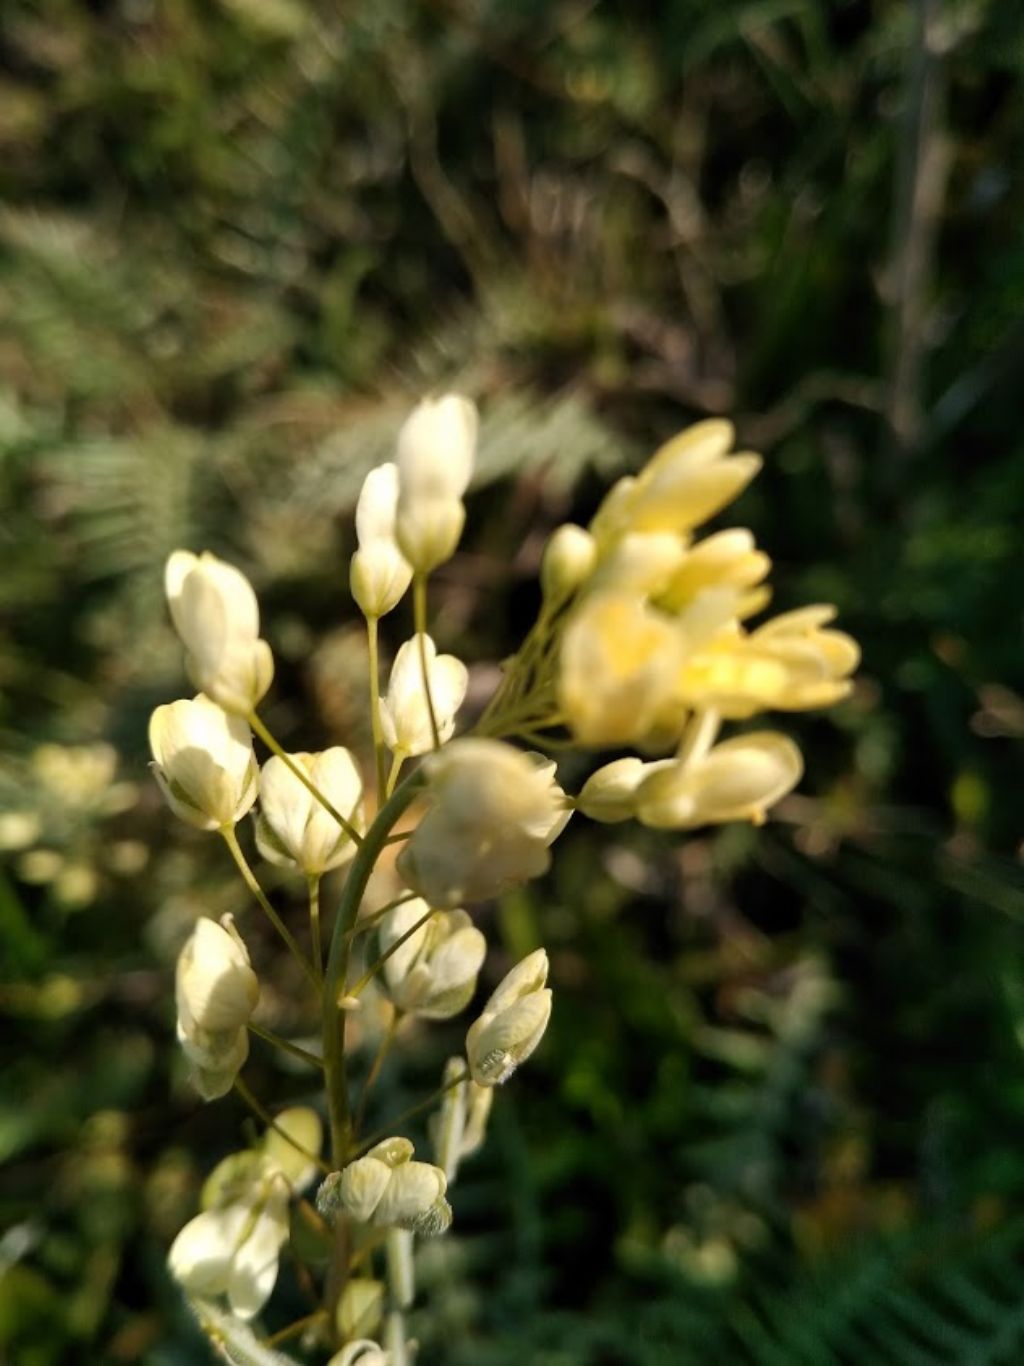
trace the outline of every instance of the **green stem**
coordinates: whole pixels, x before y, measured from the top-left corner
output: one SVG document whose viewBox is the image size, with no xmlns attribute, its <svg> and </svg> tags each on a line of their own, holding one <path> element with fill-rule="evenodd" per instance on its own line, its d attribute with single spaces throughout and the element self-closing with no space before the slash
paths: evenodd
<svg viewBox="0 0 1024 1366">
<path fill-rule="evenodd" d="M 313 783 L 301 765 L 296 763 L 277 741 L 254 710 L 247 718 L 248 724 L 270 750 L 283 761 L 292 773 L 335 820 L 357 847 L 362 841 L 363 837 L 348 818 L 344 817 L 321 791 Z"/>
<path fill-rule="evenodd" d="M 436 909 L 430 909 L 423 915 L 416 922 L 388 947 L 364 973 L 357 982 L 347 993 L 349 999 L 358 997 L 375 975 L 391 957 L 437 913 Z"/>
<path fill-rule="evenodd" d="M 298 1060 L 322 1070 L 324 1066 L 323 1059 L 317 1055 L 286 1039 L 266 1028 L 256 1024 L 250 1020 L 248 1026 L 250 1032 L 277 1048 L 289 1054 Z"/>
<path fill-rule="evenodd" d="M 320 875 L 310 874 L 308 878 L 310 926 L 314 968 L 318 977 L 322 982 L 323 974 L 323 959 L 320 914 Z"/>
<path fill-rule="evenodd" d="M 432 697 L 428 669 L 426 649 L 427 599 L 427 580 L 425 575 L 419 573 L 414 576 L 413 586 L 414 600 L 414 628 L 417 637 L 422 677 L 430 724 L 434 750 L 440 749 L 440 739 Z"/>
<path fill-rule="evenodd" d="M 301 1145 L 282 1127 L 276 1121 L 258 1100 L 241 1077 L 237 1076 L 233 1084 L 238 1095 L 264 1125 L 272 1129 L 287 1141 L 296 1151 L 326 1174 L 330 1173 L 330 1167 L 318 1156 Z"/>
<path fill-rule="evenodd" d="M 327 1317 L 325 1310 L 321 1309 L 303 1317 L 271 1335 L 266 1341 L 266 1346 L 273 1347 L 281 1344 L 298 1335 L 314 1324 Z"/>
<path fill-rule="evenodd" d="M 411 891 L 404 893 L 369 915 L 359 918 L 349 934 L 352 938 L 371 929 L 387 914 L 394 909 L 412 900 L 417 899 L 417 894 Z"/>
<path fill-rule="evenodd" d="M 367 636 L 369 660 L 371 725 L 374 749 L 377 791 L 378 810 L 385 800 L 385 748 L 383 736 L 380 709 L 380 697 L 378 617 L 367 617 Z"/>
<path fill-rule="evenodd" d="M 397 1009 L 393 1007 L 391 1018 L 387 1027 L 383 1034 L 360 1097 L 353 1128 L 356 1136 L 362 1127 L 370 1095 L 378 1079 L 394 1040 L 402 1017 Z"/>
<path fill-rule="evenodd" d="M 457 1076 L 452 1078 L 423 1100 L 405 1110 L 392 1120 L 386 1128 L 380 1129 L 359 1143 L 350 1156 L 354 1158 L 368 1151 L 379 1142 L 391 1136 L 410 1120 L 433 1106 L 449 1091 L 467 1080 L 470 1075 L 468 1067 Z"/>
<path fill-rule="evenodd" d="M 718 711 L 712 708 L 694 713 L 685 730 L 676 756 L 678 764 L 682 768 L 696 764 L 705 758 L 713 744 L 721 725 L 721 718 Z"/>
<path fill-rule="evenodd" d="M 351 1121 L 345 1071 L 345 1014 L 338 1001 L 344 994 L 351 952 L 352 934 L 367 884 L 387 839 L 396 823 L 414 799 L 424 780 L 418 770 L 404 780 L 380 810 L 367 832 L 351 864 L 333 928 L 326 969 L 323 1003 L 323 1039 L 333 1161 L 339 1169 L 348 1158 L 351 1141 Z"/>
<path fill-rule="evenodd" d="M 311 981 L 318 993 L 321 988 L 320 980 L 306 958 L 294 937 L 284 924 L 259 885 L 241 849 L 233 826 L 224 826 L 219 830 L 247 886 Z"/>
<path fill-rule="evenodd" d="M 392 762 L 386 785 L 386 795 L 390 797 L 395 788 L 401 768 L 406 757 L 400 750 L 393 754 Z"/>
</svg>

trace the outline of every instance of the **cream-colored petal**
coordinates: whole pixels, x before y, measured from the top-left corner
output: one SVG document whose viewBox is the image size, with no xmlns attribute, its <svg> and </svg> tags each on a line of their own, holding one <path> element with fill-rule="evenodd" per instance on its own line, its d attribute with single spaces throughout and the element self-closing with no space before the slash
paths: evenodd
<svg viewBox="0 0 1024 1366">
<path fill-rule="evenodd" d="M 735 437 L 734 425 L 726 419 L 711 418 L 692 425 L 663 444 L 650 459 L 642 472 L 642 476 L 653 477 L 667 467 L 683 467 L 694 469 L 709 465 L 721 459 L 732 447 Z"/>
<path fill-rule="evenodd" d="M 288 1236 L 288 1209 L 286 1192 L 272 1191 L 249 1234 L 240 1245 L 232 1263 L 227 1286 L 228 1299 L 233 1313 L 244 1320 L 250 1319 L 260 1312 L 272 1293 L 278 1274 L 280 1252 Z"/>
<path fill-rule="evenodd" d="M 301 1190 L 314 1179 L 318 1167 L 305 1154 L 319 1155 L 323 1141 L 323 1124 L 316 1111 L 308 1107 L 291 1107 L 275 1116 L 276 1127 L 266 1130 L 262 1145 L 265 1156 L 285 1177 L 295 1190 Z M 285 1133 L 295 1140 L 297 1147 L 286 1138 Z"/>
<path fill-rule="evenodd" d="M 243 1205 L 232 1205 L 226 1208 L 206 1211 L 198 1215 L 183 1227 L 173 1242 L 168 1255 L 168 1266 L 173 1277 L 191 1294 L 215 1296 L 226 1291 L 237 1246 L 249 1217 L 249 1210 Z"/>
<path fill-rule="evenodd" d="M 306 787 L 281 757 L 275 755 L 266 761 L 261 768 L 259 785 L 261 813 L 284 848 L 299 867 L 303 867 L 303 852 L 307 824 L 311 815 L 315 799 Z M 295 764 L 307 769 L 311 756 L 304 753 L 296 753 L 289 756 Z"/>
</svg>

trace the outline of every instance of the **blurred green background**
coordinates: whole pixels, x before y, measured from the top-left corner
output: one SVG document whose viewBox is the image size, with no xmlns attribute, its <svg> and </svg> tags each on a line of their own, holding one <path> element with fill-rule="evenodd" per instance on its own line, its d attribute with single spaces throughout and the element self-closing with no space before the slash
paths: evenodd
<svg viewBox="0 0 1024 1366">
<path fill-rule="evenodd" d="M 455 1189 L 456 1230 L 420 1258 L 422 1365 L 997 1363 L 1024 1360 L 1024 879 L 1021 868 L 1024 279 L 1024 28 L 1017 0 L 314 0 L 5 0 L 0 10 L 0 695 L 0 1016 L 0 1359 L 18 1366 L 206 1359 L 163 1261 L 210 1165 L 245 1140 L 246 1116 L 233 1098 L 203 1108 L 188 1087 L 173 1039 L 173 957 L 194 914 L 238 913 L 261 974 L 265 1022 L 301 1037 L 315 1021 L 218 844 L 173 822 L 145 770 L 148 711 L 186 689 L 160 589 L 169 550 L 207 547 L 241 565 L 256 583 L 279 670 L 266 717 L 291 748 L 366 743 L 362 634 L 346 592 L 352 504 L 364 471 L 387 455 L 409 404 L 438 385 L 471 392 L 484 413 L 480 461 L 463 548 L 434 590 L 437 639 L 473 664 L 470 706 L 479 706 L 533 613 L 543 537 L 558 520 L 587 518 L 608 482 L 693 418 L 727 412 L 767 467 L 734 512 L 776 559 L 776 606 L 834 600 L 866 655 L 855 697 L 829 715 L 783 718 L 806 751 L 808 777 L 770 825 L 676 836 L 572 823 L 550 878 L 488 909 L 489 979 L 541 942 L 552 955 L 557 1010 L 544 1046 L 496 1104 L 490 1143 Z M 416 1035 L 379 1097 L 383 1113 L 422 1093 L 461 1038 L 458 1025 Z M 304 1099 L 306 1082 L 255 1044 L 248 1077 L 268 1100 Z M 304 1311 L 300 1280 L 286 1265 L 270 1328 Z M 302 915 L 295 888 L 261 869 L 279 903 Z M 402 611 L 388 621 L 390 649 L 412 628 Z"/>
</svg>

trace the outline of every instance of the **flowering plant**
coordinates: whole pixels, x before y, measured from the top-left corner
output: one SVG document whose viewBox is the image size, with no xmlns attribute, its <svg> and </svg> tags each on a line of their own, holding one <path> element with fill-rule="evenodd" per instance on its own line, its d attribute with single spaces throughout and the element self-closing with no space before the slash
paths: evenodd
<svg viewBox="0 0 1024 1366">
<path fill-rule="evenodd" d="M 589 527 L 558 527 L 544 551 L 540 614 L 470 734 L 455 735 L 469 675 L 461 660 L 439 653 L 427 629 L 427 579 L 458 545 L 474 455 L 478 415 L 468 399 L 451 394 L 419 405 L 399 433 L 396 460 L 369 473 L 359 499 L 350 586 L 367 626 L 373 752 L 370 772 L 344 747 L 289 755 L 257 714 L 274 674 L 255 595 L 241 572 L 206 553 L 175 552 L 167 565 L 167 597 L 199 696 L 157 708 L 149 728 L 155 774 L 172 810 L 190 825 L 222 836 L 250 891 L 298 962 L 321 1009 L 321 1048 L 313 1052 L 254 1023 L 260 987 L 241 934 L 231 920 L 200 919 L 178 962 L 178 1034 L 197 1089 L 208 1100 L 235 1089 L 267 1127 L 259 1146 L 222 1161 L 205 1185 L 202 1212 L 183 1228 L 170 1251 L 170 1267 L 211 1337 L 241 1361 L 282 1360 L 255 1328 L 275 1283 L 293 1203 L 332 1247 L 319 1309 L 274 1337 L 298 1336 L 335 1365 L 402 1366 L 411 1358 L 405 1314 L 413 1302 L 412 1241 L 447 1231 L 459 1164 L 481 1146 L 494 1093 L 539 1046 L 553 1008 L 547 955 L 541 947 L 508 971 L 466 1033 L 464 1056 L 449 1060 L 437 1091 L 413 1112 L 432 1110 L 430 1160 L 416 1159 L 399 1117 L 369 1137 L 364 1131 L 367 1100 L 405 1018 L 449 1020 L 471 1004 L 488 945 L 467 908 L 547 871 L 553 846 L 574 812 L 599 822 L 639 821 L 654 828 L 683 830 L 731 821 L 760 822 L 802 777 L 801 752 L 787 735 L 761 728 L 718 740 L 723 723 L 828 705 L 848 694 L 859 651 L 850 637 L 830 626 L 833 609 L 816 605 L 748 626 L 767 605 L 769 560 L 743 528 L 697 538 L 695 530 L 739 494 L 761 467 L 758 455 L 732 452 L 733 430 L 724 420 L 703 421 L 665 444 L 637 476 L 623 478 L 610 490 Z M 253 1031 L 322 1076 L 329 1145 L 323 1157 L 321 1115 L 303 1106 L 272 1115 L 241 1077 Z M 243 851 L 236 828 L 251 811 L 262 857 L 306 879 L 310 900 L 306 948 L 267 898 Z M 384 993 L 392 1016 L 357 1103 L 353 1105 L 348 1022 L 372 982 Z M 396 653 L 386 691 L 381 692 L 378 627 L 412 589 L 414 633 Z M 559 784 L 552 753 L 570 747 L 619 751 L 570 796 Z M 372 909 L 367 903 L 369 883 L 391 843 L 401 843 L 394 896 Z M 325 871 L 345 868 L 345 886 L 328 936 L 322 923 L 319 890 Z M 386 1251 L 386 1285 L 371 1274 L 377 1249 Z M 253 749 L 253 731 L 272 753 L 260 770 Z M 319 1172 L 321 1179 L 313 1205 L 301 1193 Z"/>
</svg>

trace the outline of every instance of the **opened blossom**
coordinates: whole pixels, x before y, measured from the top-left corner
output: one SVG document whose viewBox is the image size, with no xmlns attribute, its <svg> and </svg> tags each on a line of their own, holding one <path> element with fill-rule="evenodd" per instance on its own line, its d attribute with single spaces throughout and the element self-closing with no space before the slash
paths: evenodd
<svg viewBox="0 0 1024 1366">
<path fill-rule="evenodd" d="M 350 1163 L 339 1173 L 334 1173 L 322 1184 L 317 1196 L 317 1209 L 331 1223 L 343 1209 L 357 1222 L 380 1228 L 400 1228 L 415 1231 L 424 1236 L 435 1236 L 446 1231 L 451 1222 L 451 1209 L 445 1198 L 447 1183 L 444 1173 L 432 1164 L 413 1160 L 414 1145 L 406 1139 L 395 1137 L 379 1142 L 364 1156 Z"/>
<path fill-rule="evenodd" d="M 649 765 L 633 796 L 635 815 L 644 824 L 658 828 L 683 829 L 743 820 L 763 824 L 767 811 L 794 788 L 803 773 L 801 750 L 787 737 L 775 732 L 759 732 L 738 736 L 714 746 L 704 757 L 695 761 L 675 760 Z"/>
</svg>

